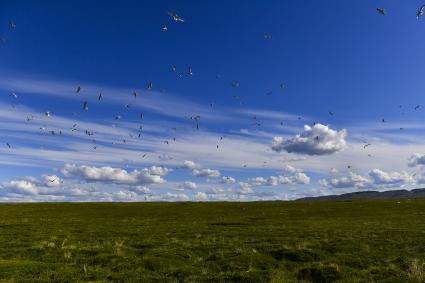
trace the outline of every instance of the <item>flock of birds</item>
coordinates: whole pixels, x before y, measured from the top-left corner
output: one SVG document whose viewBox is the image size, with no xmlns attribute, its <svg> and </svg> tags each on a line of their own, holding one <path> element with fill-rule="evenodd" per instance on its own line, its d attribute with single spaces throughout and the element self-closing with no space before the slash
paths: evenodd
<svg viewBox="0 0 425 283">
<path fill-rule="evenodd" d="M 175 12 L 167 12 L 167 13 L 175 23 L 184 23 L 186 20 Z M 199 124 L 201 117 L 200 115 L 193 115 L 186 118 L 194 122 L 193 128 L 199 129 L 200 128 Z M 137 134 L 129 134 L 129 138 L 141 138 L 143 131 L 143 125 L 140 125 Z M 178 77 L 183 77 L 184 75 L 193 76 L 193 70 L 190 65 L 185 72 L 178 73 Z M 262 126 L 262 122 L 254 114 L 251 125 L 258 127 Z M 425 5 L 422 5 L 417 11 L 416 15 L 418 19 L 423 16 L 425 9 Z M 89 111 L 89 105 L 88 101 L 82 101 L 82 109 L 85 111 Z M 152 81 L 149 81 L 146 85 L 146 90 L 150 91 L 154 89 L 154 85 Z M 385 8 L 380 7 L 376 8 L 377 12 L 382 15 L 387 15 Z M 9 21 L 9 29 L 13 31 L 17 26 L 14 21 Z M 230 84 L 232 88 L 238 88 L 240 85 L 239 81 L 232 81 Z M 90 136 L 95 135 L 95 132 L 87 129 L 83 131 L 85 135 Z M 270 40 L 274 37 L 269 33 L 264 33 L 263 36 L 265 40 Z M 78 124 L 74 123 L 70 129 L 72 131 L 70 132 L 79 131 Z M 363 143 L 363 149 L 369 148 L 372 144 L 364 140 Z M 49 131 L 51 135 L 62 135 L 62 130 L 56 131 Z M 75 90 L 76 95 L 82 92 L 82 86 L 77 86 Z M 177 73 L 177 66 L 171 65 L 170 72 Z M 12 91 L 9 95 L 15 99 L 18 99 L 18 94 Z M 102 93 L 98 93 L 97 100 L 102 101 L 104 97 Z M 29 115 L 26 119 L 27 122 L 35 119 L 34 115 Z M 168 31 L 168 25 L 163 25 L 162 29 L 163 33 Z M 223 140 L 223 136 L 220 136 L 217 143 L 216 148 L 219 149 L 219 142 Z M 52 116 L 50 111 L 46 111 L 44 114 L 47 118 Z M 7 39 L 3 37 L 0 37 L 0 43 L 6 43 Z M 132 95 L 136 100 L 139 95 L 135 90 Z M 328 111 L 329 116 L 334 116 L 337 114 L 333 111 Z M 116 115 L 114 120 L 118 120 L 122 119 L 122 115 Z M 421 105 L 416 105 L 414 108 L 415 112 L 420 109 Z M 285 89 L 285 83 L 280 83 L 280 89 Z M 265 93 L 266 96 L 270 96 L 274 93 L 271 91 Z M 5 143 L 8 148 L 12 148 L 12 145 L 8 142 Z M 236 100 L 240 100 L 240 96 L 234 95 L 233 96 Z M 144 115 L 141 113 L 139 117 L 142 121 L 144 119 Z M 314 140 L 319 141 L 322 137 L 316 136 Z M 176 132 L 178 128 L 174 127 L 170 129 L 174 132 Z M 163 143 L 170 144 L 170 140 L 164 140 Z M 40 127 L 40 130 L 46 131 L 46 127 Z M 284 121 L 280 121 L 280 125 L 284 127 Z M 217 73 L 216 78 L 220 79 L 221 75 Z M 387 121 L 383 117 L 381 122 L 386 123 Z M 143 153 L 142 158 L 146 157 L 148 153 Z M 162 156 L 157 157 L 161 160 L 166 158 Z M 94 145 L 92 149 L 96 150 L 98 146 Z M 131 104 L 128 104 L 124 107 L 129 108 Z M 176 136 L 171 139 L 176 142 Z M 122 142 L 126 143 L 127 139 L 123 139 Z M 209 107 L 213 107 L 213 103 L 211 103 Z M 398 108 L 403 109 L 402 104 Z M 298 121 L 302 119 L 302 117 L 298 117 Z M 346 166 L 350 169 L 352 165 Z M 318 122 L 313 122 L 314 126 Z M 367 155 L 371 158 L 371 153 Z M 244 169 L 248 165 L 243 165 Z M 241 106 L 244 103 L 240 101 Z M 95 139 L 91 140 L 96 143 Z M 116 142 L 112 142 L 112 144 L 116 144 Z M 400 130 L 405 129 L 401 127 Z"/>
</svg>

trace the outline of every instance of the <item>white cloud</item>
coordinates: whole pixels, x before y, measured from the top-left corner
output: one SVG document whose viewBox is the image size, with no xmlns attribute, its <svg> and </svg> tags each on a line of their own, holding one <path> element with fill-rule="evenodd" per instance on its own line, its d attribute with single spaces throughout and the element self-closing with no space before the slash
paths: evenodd
<svg viewBox="0 0 425 283">
<path fill-rule="evenodd" d="M 54 175 L 43 175 L 43 184 L 48 187 L 58 187 L 60 186 L 62 181 L 58 176 Z"/>
<path fill-rule="evenodd" d="M 236 183 L 236 181 L 233 177 L 227 176 L 223 176 L 221 182 L 227 184 L 232 184 Z"/>
<path fill-rule="evenodd" d="M 200 201 L 204 201 L 208 200 L 208 195 L 206 193 L 202 192 L 197 192 L 197 193 L 194 197 L 195 200 Z"/>
<path fill-rule="evenodd" d="M 413 181 L 409 174 L 406 172 L 386 172 L 379 169 L 374 169 L 369 172 L 369 175 L 372 179 L 376 185 L 401 185 L 405 184 L 410 183 Z"/>
<path fill-rule="evenodd" d="M 172 169 L 162 166 L 153 166 L 148 169 L 149 174 L 153 175 L 164 176 L 165 176 L 172 171 Z"/>
<path fill-rule="evenodd" d="M 286 151 L 289 153 L 294 153 L 312 155 L 325 155 L 334 153 L 346 148 L 346 142 L 345 140 L 347 133 L 345 129 L 338 131 L 333 130 L 327 126 L 320 124 L 316 124 L 312 127 L 305 125 L 304 128 L 304 132 L 290 139 L 286 140 L 282 137 L 273 137 L 272 150 L 277 152 Z"/>
<path fill-rule="evenodd" d="M 261 186 L 266 184 L 267 183 L 267 179 L 266 179 L 262 177 L 257 177 L 249 179 L 249 182 L 251 186 Z"/>
<path fill-rule="evenodd" d="M 205 192 L 205 193 L 210 195 L 221 194 L 225 192 L 225 190 L 221 188 L 215 187 L 211 188 L 208 188 Z"/>
<path fill-rule="evenodd" d="M 415 153 L 408 159 L 408 165 L 409 167 L 413 167 L 421 165 L 425 165 L 425 154 Z"/>
<path fill-rule="evenodd" d="M 193 182 L 189 181 L 186 181 L 181 185 L 183 189 L 188 190 L 196 190 L 197 188 L 197 184 Z"/>
<path fill-rule="evenodd" d="M 166 194 L 159 196 L 158 200 L 169 201 L 188 201 L 191 199 L 185 194 L 175 194 L 168 192 Z"/>
<path fill-rule="evenodd" d="M 220 172 L 218 170 L 208 169 L 193 169 L 192 171 L 192 175 L 198 177 L 218 177 L 220 176 Z"/>
<path fill-rule="evenodd" d="M 123 191 L 122 190 L 115 192 L 113 195 L 114 199 L 115 199 L 119 201 L 134 201 L 137 196 L 138 195 L 134 192 L 130 191 Z"/>
<path fill-rule="evenodd" d="M 195 169 L 200 168 L 200 165 L 192 161 L 188 160 L 187 160 L 183 162 L 182 168 L 191 170 Z"/>
<path fill-rule="evenodd" d="M 290 165 L 284 165 L 282 169 L 283 172 L 288 173 L 292 173 L 292 174 L 296 172 L 302 172 L 302 170 L 300 169 L 298 169 Z"/>
<path fill-rule="evenodd" d="M 169 170 L 163 167 L 156 167 L 146 168 L 139 170 L 135 170 L 131 172 L 127 172 L 126 170 L 119 168 L 115 168 L 107 166 L 102 167 L 88 166 L 84 165 L 78 166 L 74 164 L 66 164 L 61 171 L 65 177 L 75 177 L 82 178 L 88 182 L 100 182 L 120 184 L 138 185 L 149 184 L 159 184 L 167 182 L 160 177 L 169 172 Z"/>
<path fill-rule="evenodd" d="M 351 172 L 349 172 L 348 176 L 342 176 L 338 178 L 333 178 L 329 180 L 319 180 L 319 184 L 325 187 L 338 188 L 364 188 L 372 184 L 371 180 L 358 174 Z"/>
<path fill-rule="evenodd" d="M 253 193 L 253 191 L 251 187 L 251 184 L 244 182 L 240 182 L 237 184 L 239 184 L 239 188 L 240 189 L 236 190 L 236 193 L 244 195 L 242 194 L 249 194 Z"/>
<path fill-rule="evenodd" d="M 135 186 L 137 187 L 133 187 L 129 190 L 136 193 L 137 194 L 149 194 L 151 192 L 149 188 L 145 186 Z"/>
<path fill-rule="evenodd" d="M 38 190 L 37 186 L 33 183 L 29 181 L 23 180 L 11 180 L 13 181 L 6 182 L 1 185 L 1 188 L 19 194 L 29 194 L 33 195 L 38 194 Z"/>
<path fill-rule="evenodd" d="M 307 174 L 300 172 L 296 173 L 292 175 L 286 176 L 279 175 L 281 176 L 269 176 L 267 184 L 271 186 L 275 186 L 285 184 L 309 184 L 310 182 L 310 177 L 306 175 Z"/>
</svg>

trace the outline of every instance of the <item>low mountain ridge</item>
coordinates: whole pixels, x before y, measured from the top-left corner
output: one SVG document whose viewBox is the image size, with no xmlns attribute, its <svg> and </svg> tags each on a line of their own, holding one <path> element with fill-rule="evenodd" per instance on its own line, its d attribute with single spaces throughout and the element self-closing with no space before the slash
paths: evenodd
<svg viewBox="0 0 425 283">
<path fill-rule="evenodd" d="M 307 197 L 298 199 L 295 201 L 315 201 L 338 200 L 344 201 L 351 200 L 360 200 L 391 199 L 416 198 L 425 198 L 425 188 L 419 188 L 421 189 L 405 190 L 393 190 L 381 192 L 377 191 L 367 191 L 355 192 L 338 195 L 332 195 L 313 197 Z"/>
</svg>

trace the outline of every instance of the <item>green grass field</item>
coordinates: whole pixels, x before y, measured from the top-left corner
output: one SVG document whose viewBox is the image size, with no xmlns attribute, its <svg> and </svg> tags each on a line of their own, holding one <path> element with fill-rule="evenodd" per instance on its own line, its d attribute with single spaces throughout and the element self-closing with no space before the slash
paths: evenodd
<svg viewBox="0 0 425 283">
<path fill-rule="evenodd" d="M 10 204 L 0 205 L 0 282 L 73 282 L 80 281 L 103 282 L 342 282 L 425 282 L 425 200 L 386 200 L 381 201 L 329 202 L 267 202 L 245 203 L 104 203 Z"/>
</svg>

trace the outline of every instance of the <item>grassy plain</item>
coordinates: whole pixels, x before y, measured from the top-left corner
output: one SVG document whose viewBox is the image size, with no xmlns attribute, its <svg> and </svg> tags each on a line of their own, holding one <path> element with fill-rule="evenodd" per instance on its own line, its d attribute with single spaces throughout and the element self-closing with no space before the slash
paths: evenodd
<svg viewBox="0 0 425 283">
<path fill-rule="evenodd" d="M 265 202 L 243 203 L 70 203 L 6 204 L 0 205 L 0 282 L 73 282 L 80 281 L 103 282 L 317 282 L 425 282 L 425 199 L 412 200 L 393 200 L 338 202 Z"/>
</svg>

